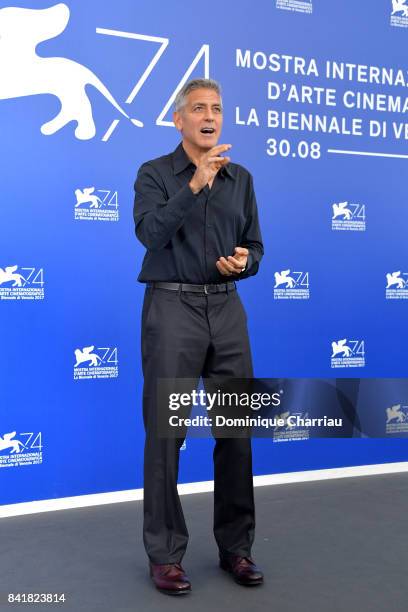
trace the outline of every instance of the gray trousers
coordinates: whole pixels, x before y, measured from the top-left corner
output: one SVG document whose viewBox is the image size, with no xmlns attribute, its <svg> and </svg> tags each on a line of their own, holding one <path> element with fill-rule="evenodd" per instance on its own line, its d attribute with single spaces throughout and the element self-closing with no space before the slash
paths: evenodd
<svg viewBox="0 0 408 612">
<path fill-rule="evenodd" d="M 143 398 L 143 415 L 145 431 L 144 470 L 144 508 L 143 541 L 150 562 L 158 564 L 179 563 L 185 553 L 189 537 L 177 488 L 180 448 L 185 438 L 159 438 L 156 431 L 157 419 L 157 378 L 202 378 L 232 377 L 251 378 L 253 374 L 251 354 L 244 308 L 236 290 L 208 295 L 146 287 L 142 316 L 142 363 L 144 379 Z M 251 438 L 216 438 L 213 456 L 214 464 L 214 535 L 220 551 L 245 556 L 250 555 L 254 538 L 255 524 Z"/>
</svg>

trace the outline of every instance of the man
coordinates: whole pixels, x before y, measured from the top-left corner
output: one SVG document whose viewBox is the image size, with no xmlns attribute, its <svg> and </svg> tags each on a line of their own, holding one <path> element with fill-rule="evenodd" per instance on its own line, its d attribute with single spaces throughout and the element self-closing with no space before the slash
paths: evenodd
<svg viewBox="0 0 408 612">
<path fill-rule="evenodd" d="M 252 179 L 250 172 L 221 155 L 231 148 L 230 144 L 217 145 L 221 132 L 223 116 L 219 83 L 209 79 L 196 79 L 186 83 L 176 97 L 173 118 L 176 128 L 182 133 L 182 141 L 173 153 L 145 163 L 140 167 L 135 184 L 134 218 L 136 235 L 147 249 L 138 280 L 147 284 L 142 313 L 143 418 L 146 435 L 144 461 L 144 514 L 143 541 L 149 559 L 150 573 L 156 588 L 170 594 L 189 593 L 191 585 L 181 565 L 188 541 L 188 534 L 177 489 L 179 453 L 184 438 L 164 439 L 157 436 L 156 378 L 214 378 L 218 376 L 248 378 L 254 376 L 245 313 L 234 282 L 257 273 L 263 249 Z M 214 535 L 219 548 L 220 566 L 233 574 L 234 579 L 241 584 L 254 585 L 263 582 L 263 575 L 250 556 L 255 527 L 251 443 L 251 438 L 216 438 L 214 450 Z"/>
</svg>

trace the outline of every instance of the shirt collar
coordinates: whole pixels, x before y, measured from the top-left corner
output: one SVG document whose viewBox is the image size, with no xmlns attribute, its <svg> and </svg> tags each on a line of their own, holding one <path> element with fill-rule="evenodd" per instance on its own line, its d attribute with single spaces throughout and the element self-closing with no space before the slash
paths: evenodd
<svg viewBox="0 0 408 612">
<path fill-rule="evenodd" d="M 180 143 L 171 155 L 172 157 L 173 166 L 174 174 L 176 175 L 180 173 L 184 170 L 190 165 L 195 167 L 193 163 L 188 157 L 182 145 L 182 141 Z M 230 178 L 235 179 L 235 173 L 230 164 L 226 165 L 219 172 L 229 176 Z"/>
</svg>

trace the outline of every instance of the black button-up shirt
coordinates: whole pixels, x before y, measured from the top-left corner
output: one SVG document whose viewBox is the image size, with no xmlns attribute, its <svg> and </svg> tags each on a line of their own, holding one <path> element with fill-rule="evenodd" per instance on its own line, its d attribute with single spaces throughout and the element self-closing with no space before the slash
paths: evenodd
<svg viewBox="0 0 408 612">
<path fill-rule="evenodd" d="M 257 207 L 251 174 L 243 167 L 231 162 L 216 174 L 211 190 L 207 184 L 198 194 L 194 194 L 188 184 L 196 169 L 180 143 L 174 152 L 145 163 L 140 167 L 135 184 L 134 218 L 136 235 L 147 249 L 138 278 L 139 282 L 162 281 L 200 284 L 217 283 L 241 279 L 256 274 L 264 251 L 259 225 Z M 233 255 L 236 246 L 247 247 L 249 254 L 246 270 L 238 275 L 227 276 L 220 273 L 215 265 L 219 257 Z"/>
</svg>

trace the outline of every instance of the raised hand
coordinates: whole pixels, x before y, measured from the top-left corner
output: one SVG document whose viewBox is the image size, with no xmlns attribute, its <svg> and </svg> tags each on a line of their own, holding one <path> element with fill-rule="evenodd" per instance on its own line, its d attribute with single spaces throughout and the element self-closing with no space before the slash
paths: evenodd
<svg viewBox="0 0 408 612">
<path fill-rule="evenodd" d="M 221 144 L 212 148 L 201 156 L 194 174 L 189 184 L 193 192 L 197 193 L 204 188 L 206 184 L 213 180 L 219 169 L 230 162 L 230 158 L 221 156 L 220 154 L 230 149 L 232 145 L 228 144 Z"/>
</svg>

